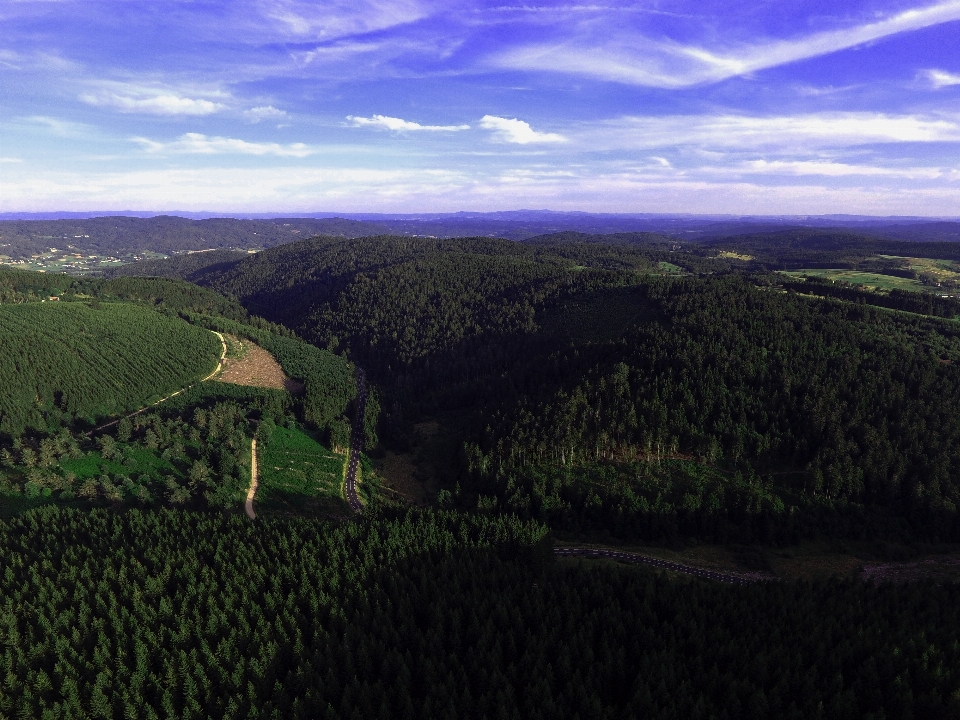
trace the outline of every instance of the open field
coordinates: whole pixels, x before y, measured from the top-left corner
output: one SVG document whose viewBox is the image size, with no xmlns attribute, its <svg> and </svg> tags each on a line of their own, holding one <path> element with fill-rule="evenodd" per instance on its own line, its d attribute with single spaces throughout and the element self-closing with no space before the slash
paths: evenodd
<svg viewBox="0 0 960 720">
<path fill-rule="evenodd" d="M 878 257 L 890 260 L 899 260 L 911 270 L 936 278 L 938 282 L 960 282 L 960 263 L 951 260 L 922 258 L 887 255 L 881 255 Z"/>
<path fill-rule="evenodd" d="M 341 494 L 341 484 L 343 479 L 344 457 L 335 454 L 302 429 L 298 428 L 277 427 L 269 440 L 263 443 L 258 450 L 260 481 L 257 497 L 257 510 L 300 511 L 306 509 L 341 512 L 347 510 Z"/>
<path fill-rule="evenodd" d="M 15 259 L 5 255 L 0 255 L 0 264 L 7 265 L 22 270 L 30 270 L 53 273 L 64 273 L 70 275 L 99 275 L 105 270 L 140 261 L 166 259 L 167 255 L 146 250 L 136 253 L 118 252 L 114 255 L 90 254 L 68 246 L 67 249 L 50 248 L 48 252 L 35 254 L 28 258 Z"/>
<path fill-rule="evenodd" d="M 915 280 L 876 273 L 836 269 L 810 269 L 808 270 L 784 271 L 784 274 L 794 278 L 801 278 L 805 276 L 819 277 L 830 280 L 847 282 L 856 285 L 862 286 L 868 289 L 888 291 L 892 289 L 897 289 L 913 291 L 929 291 L 930 288 Z"/>
<path fill-rule="evenodd" d="M 45 302 L 0 306 L 0 415 L 0 431 L 17 435 L 25 427 L 46 427 L 44 415 L 54 407 L 73 416 L 94 419 L 137 408 L 206 376 L 216 364 L 221 352 L 221 342 L 208 331 L 144 307 L 120 303 Z"/>
</svg>

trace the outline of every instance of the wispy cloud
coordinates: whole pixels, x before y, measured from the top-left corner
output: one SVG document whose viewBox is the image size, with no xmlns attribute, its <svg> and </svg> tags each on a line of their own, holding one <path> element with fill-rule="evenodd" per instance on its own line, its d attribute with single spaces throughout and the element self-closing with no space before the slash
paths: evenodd
<svg viewBox="0 0 960 720">
<path fill-rule="evenodd" d="M 592 126 L 578 134 L 582 144 L 590 143 L 597 148 L 650 148 L 688 146 L 711 148 L 760 148 L 837 147 L 881 143 L 960 142 L 960 117 L 938 117 L 859 112 L 835 112 L 831 113 L 767 116 L 727 115 L 675 115 L 651 117 L 629 117 Z"/>
<path fill-rule="evenodd" d="M 11 157 L 0 157 L 0 164 L 8 164 L 19 163 L 23 162 L 21 158 Z"/>
<path fill-rule="evenodd" d="M 427 3 L 410 0 L 328 0 L 318 3 L 307 0 L 262 0 L 256 4 L 263 16 L 273 21 L 275 28 L 289 35 L 300 38 L 321 39 L 374 32 L 413 22 L 426 16 L 430 11 Z"/>
<path fill-rule="evenodd" d="M 433 132 L 450 132 L 466 130 L 471 128 L 468 124 L 456 125 L 425 125 L 393 117 L 376 114 L 369 118 L 353 116 L 347 116 L 347 120 L 351 121 L 354 127 L 370 127 L 402 132 L 428 131 Z"/>
<path fill-rule="evenodd" d="M 721 169 L 725 172 L 741 174 L 746 173 L 795 176 L 814 176 L 840 178 L 845 177 L 884 177 L 911 180 L 949 178 L 952 172 L 933 167 L 920 167 L 898 168 L 864 165 L 855 165 L 844 163 L 820 160 L 776 160 L 770 161 L 761 159 L 747 162 Z"/>
<path fill-rule="evenodd" d="M 169 153 L 211 155 L 220 154 L 236 154 L 262 156 L 293 157 L 302 158 L 314 154 L 314 149 L 302 143 L 284 144 L 264 142 L 252 142 L 239 139 L 215 136 L 211 137 L 197 133 L 186 133 L 173 142 L 158 142 L 142 137 L 131 138 L 132 141 L 140 144 L 150 153 Z"/>
<path fill-rule="evenodd" d="M 90 128 L 84 124 L 52 117 L 40 115 L 36 115 L 17 119 L 21 122 L 34 127 L 39 126 L 44 128 L 52 134 L 62 137 L 71 138 L 77 138 L 89 134 Z"/>
<path fill-rule="evenodd" d="M 287 117 L 287 113 L 283 110 L 276 108 L 271 105 L 254 107 L 247 110 L 243 113 L 246 118 L 252 122 L 257 123 L 264 120 L 273 120 Z"/>
<path fill-rule="evenodd" d="M 951 86 L 960 85 L 960 74 L 952 73 L 947 71 L 936 69 L 929 69 L 922 72 L 922 76 L 936 89 Z"/>
<path fill-rule="evenodd" d="M 514 118 L 510 119 L 496 116 L 486 115 L 480 119 L 480 127 L 493 131 L 496 138 L 503 142 L 519 144 L 544 143 L 561 143 L 567 140 L 564 136 L 553 133 L 540 132 L 533 130 L 527 122 Z"/>
<path fill-rule="evenodd" d="M 107 92 L 81 94 L 80 99 L 85 103 L 96 106 L 113 108 L 128 113 L 141 113 L 159 115 L 175 115 L 198 116 L 209 115 L 227 109 L 224 104 L 205 99 L 184 97 L 173 94 L 158 94 L 138 97 Z"/>
<path fill-rule="evenodd" d="M 679 88 L 718 81 L 797 61 L 825 55 L 902 33 L 960 20 L 960 0 L 949 0 L 921 8 L 901 12 L 885 19 L 842 29 L 817 33 L 793 39 L 763 41 L 752 45 L 711 48 L 704 46 L 627 34 L 621 29 L 602 24 L 591 28 L 586 36 L 578 36 L 558 42 L 534 43 L 506 50 L 493 57 L 493 64 L 503 68 L 560 72 L 625 83 L 666 88 Z"/>
</svg>

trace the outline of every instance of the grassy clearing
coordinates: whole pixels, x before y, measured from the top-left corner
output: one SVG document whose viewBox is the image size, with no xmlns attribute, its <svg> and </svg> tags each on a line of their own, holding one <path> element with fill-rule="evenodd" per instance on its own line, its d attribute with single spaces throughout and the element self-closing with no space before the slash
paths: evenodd
<svg viewBox="0 0 960 720">
<path fill-rule="evenodd" d="M 665 261 L 661 261 L 657 264 L 660 271 L 672 274 L 682 274 L 684 269 L 674 264 Z"/>
<path fill-rule="evenodd" d="M 60 467 L 66 472 L 73 473 L 79 481 L 98 477 L 104 474 L 117 475 L 145 475 L 155 480 L 162 475 L 181 475 L 173 463 L 154 452 L 137 446 L 118 444 L 118 454 L 116 458 L 108 460 L 103 458 L 98 452 L 89 452 L 81 458 L 60 461 Z"/>
<path fill-rule="evenodd" d="M 887 291 L 894 289 L 913 291 L 925 291 L 930 290 L 917 280 L 873 273 L 849 270 L 831 269 L 808 269 L 810 270 L 786 271 L 783 273 L 794 278 L 801 278 L 805 276 L 818 277 L 830 280 L 843 281 L 869 289 Z"/>
<path fill-rule="evenodd" d="M 898 260 L 910 270 L 936 278 L 938 282 L 960 282 L 960 264 L 952 260 L 908 257 L 903 256 L 881 255 L 877 257 L 892 260 Z"/>
<path fill-rule="evenodd" d="M 277 427 L 270 438 L 262 444 L 259 454 L 260 484 L 257 497 L 258 507 L 266 510 L 299 511 L 310 509 L 341 512 L 347 508 L 340 491 L 345 457 L 335 454 L 319 442 L 311 434 L 300 428 Z"/>
<path fill-rule="evenodd" d="M 754 258 L 754 256 L 743 254 L 738 253 L 730 251 L 720 251 L 717 257 L 724 259 L 731 259 L 743 261 L 752 261 Z"/>
</svg>

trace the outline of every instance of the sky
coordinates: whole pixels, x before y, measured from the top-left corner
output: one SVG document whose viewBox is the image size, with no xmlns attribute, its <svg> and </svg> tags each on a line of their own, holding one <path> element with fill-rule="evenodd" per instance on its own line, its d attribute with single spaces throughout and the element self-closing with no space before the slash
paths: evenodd
<svg viewBox="0 0 960 720">
<path fill-rule="evenodd" d="M 628 213 L 829 214 L 960 216 L 960 0 L 922 3 L 911 0 L 659 0 L 597 3 L 400 0 L 152 0 L 0 0 L 0 212 L 120 210 L 247 212 L 434 212 L 540 209 Z"/>
</svg>

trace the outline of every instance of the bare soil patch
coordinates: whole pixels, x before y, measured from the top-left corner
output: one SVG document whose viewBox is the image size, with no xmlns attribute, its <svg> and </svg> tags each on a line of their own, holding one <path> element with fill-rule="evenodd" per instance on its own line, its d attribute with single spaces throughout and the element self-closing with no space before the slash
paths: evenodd
<svg viewBox="0 0 960 720">
<path fill-rule="evenodd" d="M 217 381 L 239 385 L 277 389 L 285 389 L 293 393 L 301 392 L 304 388 L 302 384 L 286 376 L 279 364 L 271 354 L 250 340 L 240 340 L 231 337 L 231 344 L 241 344 L 244 352 L 241 357 L 234 359 L 228 358 L 224 361 L 221 373 L 216 377 Z"/>
</svg>

